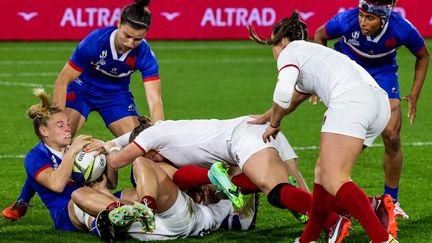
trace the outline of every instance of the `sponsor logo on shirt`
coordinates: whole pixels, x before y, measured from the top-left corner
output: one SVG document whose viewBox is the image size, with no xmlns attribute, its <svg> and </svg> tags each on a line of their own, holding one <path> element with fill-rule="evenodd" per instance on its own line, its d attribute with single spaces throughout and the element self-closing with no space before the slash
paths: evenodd
<svg viewBox="0 0 432 243">
<path fill-rule="evenodd" d="M 103 50 L 100 55 L 99 57 L 102 59 L 103 59 L 107 57 L 107 50 Z"/>
<path fill-rule="evenodd" d="M 359 46 L 360 44 L 358 40 L 356 39 L 358 39 L 360 35 L 360 31 L 356 31 L 351 33 L 351 37 L 352 38 L 348 39 L 348 43 L 353 44 L 351 45 Z"/>
<path fill-rule="evenodd" d="M 133 104 L 129 104 L 128 107 L 128 111 L 131 112 L 135 111 L 135 106 Z"/>
<path fill-rule="evenodd" d="M 53 167 L 55 171 L 58 167 L 59 166 L 55 156 L 53 154 L 51 157 L 53 163 Z"/>
</svg>

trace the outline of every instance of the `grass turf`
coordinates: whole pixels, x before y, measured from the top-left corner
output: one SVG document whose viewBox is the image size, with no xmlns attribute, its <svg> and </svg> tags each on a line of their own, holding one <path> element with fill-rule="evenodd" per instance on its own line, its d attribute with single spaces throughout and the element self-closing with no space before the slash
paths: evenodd
<svg viewBox="0 0 432 243">
<path fill-rule="evenodd" d="M 150 45 L 156 54 L 159 62 L 166 119 L 218 118 L 222 119 L 263 112 L 270 107 L 272 100 L 272 93 L 277 75 L 275 62 L 269 48 L 258 46 L 249 41 L 169 42 L 151 41 Z M 3 107 L 0 119 L 2 126 L 0 130 L 0 161 L 3 168 L 0 172 L 0 209 L 4 208 L 17 199 L 25 178 L 22 156 L 37 143 L 31 123 L 24 115 L 27 108 L 40 100 L 31 94 L 31 89 L 34 84 L 43 85 L 52 95 L 52 85 L 58 73 L 66 62 L 76 46 L 76 42 L 0 42 L 0 100 Z M 404 166 L 399 196 L 401 204 L 410 216 L 409 220 L 399 221 L 399 237 L 402 242 L 432 242 L 432 237 L 429 233 L 432 226 L 432 218 L 429 180 L 431 168 L 429 154 L 431 150 L 432 138 L 428 130 L 431 126 L 432 118 L 431 107 L 431 74 L 428 75 L 417 107 L 418 113 L 414 125 L 410 126 L 406 117 L 407 107 L 406 103 L 402 103 L 403 118 L 402 138 L 404 153 Z M 53 224 L 47 210 L 37 196 L 32 201 L 32 206 L 25 217 L 17 222 L 10 222 L 0 218 L 0 241 L 17 242 L 82 242 L 99 241 L 96 237 L 90 234 L 60 232 L 53 229 Z M 268 242 L 292 241 L 300 235 L 304 226 L 298 223 L 287 211 L 270 207 L 263 196 L 256 229 L 246 232 L 219 231 L 201 239 L 177 240 L 188 242 L 240 241 L 249 242 L 255 241 Z M 300 157 L 300 167 L 310 187 L 312 188 L 314 164 L 318 153 L 317 149 L 308 147 L 319 145 L 319 134 L 322 116 L 325 109 L 322 104 L 315 106 L 306 103 L 283 121 L 282 129 Z M 381 194 L 383 186 L 383 172 L 382 168 L 383 146 L 368 148 L 359 159 L 353 171 L 353 179 L 370 195 Z M 403 48 L 398 51 L 399 74 L 402 96 L 409 93 L 412 83 L 415 59 L 407 49 Z M 89 116 L 88 122 L 79 133 L 92 135 L 97 138 L 108 140 L 112 138 L 98 114 L 94 113 Z M 135 96 L 138 109 L 142 114 L 147 114 L 147 107 L 140 73 L 132 76 L 131 89 Z M 354 222 L 354 229 L 346 242 L 368 242 L 367 235 L 358 224 Z M 120 188 L 129 187 L 128 168 L 120 171 Z M 427 44 L 430 51 L 432 41 L 428 39 Z M 379 138 L 375 144 L 383 144 Z"/>
</svg>

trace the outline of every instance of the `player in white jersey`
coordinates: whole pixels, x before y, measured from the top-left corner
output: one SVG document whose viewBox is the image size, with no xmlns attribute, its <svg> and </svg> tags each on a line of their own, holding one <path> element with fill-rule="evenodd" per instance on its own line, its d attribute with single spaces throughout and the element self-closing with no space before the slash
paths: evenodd
<svg viewBox="0 0 432 243">
<path fill-rule="evenodd" d="M 227 120 L 191 120 L 169 121 L 158 121 L 153 125 L 149 124 L 128 146 L 126 142 L 121 142 L 122 137 L 106 143 L 105 150 L 111 151 L 107 159 L 109 164 L 115 168 L 125 167 L 137 158 L 143 156 L 154 161 L 168 161 L 177 166 L 191 165 L 199 165 L 203 167 L 208 167 L 218 161 L 234 166 L 238 165 L 246 176 L 266 195 L 269 203 L 276 207 L 289 209 L 304 215 L 308 214 L 312 201 L 312 197 L 310 193 L 289 184 L 287 171 L 285 167 L 284 161 L 290 161 L 295 164 L 296 155 L 282 133 L 269 143 L 264 143 L 261 137 L 267 126 L 266 124 L 258 125 L 247 124 L 255 118 L 245 116 Z M 339 217 L 334 212 L 324 224 L 327 229 L 334 226 Z M 303 180 L 297 167 L 297 174 L 296 180 Z M 124 148 L 116 148 L 115 141 Z"/>
<path fill-rule="evenodd" d="M 286 18 L 277 23 L 272 31 L 271 39 L 263 39 L 259 38 L 253 28 L 249 27 L 251 39 L 260 44 L 271 45 L 274 57 L 277 61 L 279 74 L 273 98 L 273 107 L 261 117 L 257 118 L 256 123 L 271 121 L 261 138 L 266 142 L 271 142 L 277 136 L 282 118 L 295 110 L 299 104 L 308 98 L 313 94 L 319 96 L 328 109 L 325 113 L 321 133 L 319 157 L 316 164 L 315 172 L 313 201 L 309 221 L 299 241 L 304 242 L 316 241 L 323 228 L 323 223 L 332 211 L 347 212 L 357 219 L 364 228 L 373 242 L 386 242 L 393 239 L 395 227 L 389 232 L 383 227 L 374 212 L 366 195 L 350 178 L 352 167 L 364 146 L 370 146 L 374 140 L 386 126 L 390 117 L 390 107 L 386 92 L 379 87 L 368 73 L 357 64 L 344 55 L 330 49 L 317 44 L 306 42 L 307 36 L 307 27 L 299 18 L 298 13 L 294 12 L 290 18 Z M 393 210 L 388 209 L 395 206 L 392 200 L 387 200 L 383 202 L 387 208 L 388 224 L 395 224 Z"/>
</svg>

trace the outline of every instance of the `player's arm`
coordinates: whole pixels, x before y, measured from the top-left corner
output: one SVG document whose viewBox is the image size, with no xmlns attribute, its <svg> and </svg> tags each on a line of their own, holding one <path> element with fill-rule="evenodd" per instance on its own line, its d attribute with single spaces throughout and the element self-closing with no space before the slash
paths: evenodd
<svg viewBox="0 0 432 243">
<path fill-rule="evenodd" d="M 111 167 L 116 169 L 121 168 L 130 164 L 137 158 L 145 154 L 145 152 L 135 143 L 131 143 L 122 149 L 111 148 L 109 153 L 107 157 L 108 162 Z"/>
<path fill-rule="evenodd" d="M 314 42 L 322 45 L 327 46 L 327 40 L 329 40 L 329 38 L 326 33 L 325 26 L 327 24 L 323 24 L 317 29 L 314 35 Z"/>
<path fill-rule="evenodd" d="M 415 68 L 414 79 L 410 94 L 404 97 L 404 100 L 408 101 L 408 116 L 410 120 L 411 126 L 414 121 L 416 114 L 416 105 L 427 73 L 430 56 L 426 46 L 415 54 L 416 58 Z"/>
<path fill-rule="evenodd" d="M 146 98 L 152 122 L 155 122 L 159 120 L 163 120 L 164 118 L 164 114 L 162 101 L 161 94 L 161 84 L 160 79 L 156 79 L 158 80 L 145 81 L 144 84 L 145 91 L 146 95 Z"/>
<path fill-rule="evenodd" d="M 65 64 L 65 65 L 56 80 L 54 86 L 53 102 L 58 105 L 59 108 L 65 110 L 66 98 L 67 86 L 74 80 L 80 76 L 82 72 L 79 67 L 73 67 L 71 63 L 69 62 Z"/>
<path fill-rule="evenodd" d="M 91 142 L 91 136 L 84 135 L 80 135 L 75 138 L 68 150 L 64 153 L 62 161 L 57 169 L 49 168 L 45 169 L 39 173 L 35 179 L 40 184 L 52 191 L 59 193 L 63 192 L 64 189 L 67 184 L 72 173 L 75 157 L 78 152 L 87 144 Z"/>
</svg>

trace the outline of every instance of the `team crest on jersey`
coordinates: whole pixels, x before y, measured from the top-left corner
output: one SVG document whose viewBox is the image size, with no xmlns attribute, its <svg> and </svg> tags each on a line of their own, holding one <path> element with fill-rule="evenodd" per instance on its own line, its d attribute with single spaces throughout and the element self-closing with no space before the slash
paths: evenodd
<svg viewBox="0 0 432 243">
<path fill-rule="evenodd" d="M 99 57 L 102 59 L 106 58 L 108 53 L 107 50 L 103 50 L 100 55 Z"/>
<path fill-rule="evenodd" d="M 351 45 L 359 46 L 360 44 L 358 40 L 356 39 L 358 39 L 360 35 L 360 31 L 354 31 L 356 32 L 352 32 L 351 35 L 351 39 L 348 40 L 348 43 L 353 44 Z"/>
<path fill-rule="evenodd" d="M 136 56 L 132 57 L 128 57 L 126 60 L 126 65 L 128 65 L 132 71 L 133 70 L 135 69 L 136 57 Z"/>
<path fill-rule="evenodd" d="M 395 47 L 397 43 L 395 38 L 393 37 L 392 37 L 385 42 L 385 46 L 392 49 L 395 48 Z"/>
</svg>

